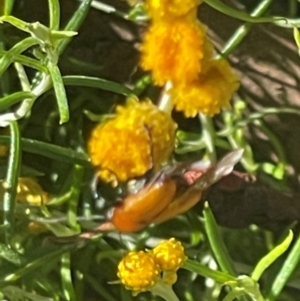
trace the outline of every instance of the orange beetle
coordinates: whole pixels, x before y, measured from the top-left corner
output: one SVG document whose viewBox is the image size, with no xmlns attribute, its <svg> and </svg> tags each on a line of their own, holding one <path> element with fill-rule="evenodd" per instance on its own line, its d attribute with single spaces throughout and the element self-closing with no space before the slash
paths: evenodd
<svg viewBox="0 0 300 301">
<path fill-rule="evenodd" d="M 159 172 L 152 180 L 136 193 L 128 196 L 118 205 L 112 211 L 110 221 L 101 225 L 96 229 L 101 231 L 115 229 L 121 232 L 136 232 L 153 223 L 158 224 L 168 220 L 188 210 L 201 200 L 201 196 L 203 191 L 216 182 L 233 171 L 234 166 L 242 158 L 243 150 L 239 149 L 229 153 L 224 157 L 215 165 L 209 166 L 202 161 L 195 162 L 191 164 L 180 163 L 176 166 L 166 168 Z"/>
</svg>

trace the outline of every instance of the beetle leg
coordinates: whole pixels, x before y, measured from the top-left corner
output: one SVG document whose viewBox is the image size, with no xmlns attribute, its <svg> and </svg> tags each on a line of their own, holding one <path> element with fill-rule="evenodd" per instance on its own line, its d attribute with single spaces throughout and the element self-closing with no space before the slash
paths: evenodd
<svg viewBox="0 0 300 301">
<path fill-rule="evenodd" d="M 99 226 L 95 228 L 91 231 L 88 232 L 84 232 L 79 235 L 80 239 L 81 238 L 89 239 L 94 238 L 92 237 L 98 233 L 101 233 L 111 231 L 115 231 L 116 229 L 114 225 L 110 222 L 106 222 L 99 225 Z"/>
</svg>

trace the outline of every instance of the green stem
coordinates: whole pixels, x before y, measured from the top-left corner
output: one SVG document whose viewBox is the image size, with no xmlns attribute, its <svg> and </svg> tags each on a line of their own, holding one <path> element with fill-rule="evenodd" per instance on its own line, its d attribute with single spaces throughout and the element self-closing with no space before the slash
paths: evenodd
<svg viewBox="0 0 300 301">
<path fill-rule="evenodd" d="M 236 49 L 236 48 L 243 40 L 246 37 L 253 25 L 252 23 L 247 23 L 245 24 L 240 26 L 226 43 L 221 52 L 222 57 L 226 57 Z M 269 7 L 273 0 L 262 0 L 250 15 L 253 17 L 259 17 L 263 15 Z"/>
<path fill-rule="evenodd" d="M 173 82 L 169 81 L 165 85 L 158 103 L 158 108 L 163 111 L 170 114 L 173 108 L 172 98 L 169 91 L 172 87 L 172 83 Z"/>
<path fill-rule="evenodd" d="M 216 133 L 212 119 L 201 113 L 199 113 L 199 117 L 202 127 L 202 140 L 205 143 L 209 158 L 212 163 L 216 162 L 216 152 L 214 143 L 215 133 Z"/>
<path fill-rule="evenodd" d="M 22 150 L 27 151 L 31 153 L 37 154 L 60 161 L 73 164 L 77 164 L 82 165 L 86 167 L 91 167 L 88 157 L 84 154 L 73 150 L 48 143 L 30 139 L 22 138 Z M 4 136 L 0 135 L 0 144 L 9 145 L 10 140 L 10 136 Z"/>
<path fill-rule="evenodd" d="M 251 275 L 251 277 L 254 281 L 258 282 L 261 276 L 268 267 L 279 257 L 288 249 L 293 239 L 293 233 L 290 229 L 289 233 L 282 243 L 281 243 L 274 248 L 266 255 L 262 258 L 260 260 L 256 266 L 255 267 Z"/>
<path fill-rule="evenodd" d="M 46 75 L 47 74 L 42 74 L 42 77 L 34 87 L 31 92 L 36 96 L 32 98 L 28 98 L 24 99 L 20 106 L 16 110 L 15 112 L 10 112 L 0 115 L 0 126 L 4 127 L 8 125 L 11 121 L 15 121 L 24 117 L 29 113 L 36 99 L 42 94 L 50 88 L 50 76 Z"/>
<path fill-rule="evenodd" d="M 89 11 L 91 4 L 92 0 L 83 0 L 78 8 L 64 29 L 66 31 L 76 31 L 80 28 L 86 17 Z M 60 41 L 57 47 L 57 51 L 59 55 L 63 53 L 63 52 L 71 41 L 72 41 L 72 38 L 67 38 L 69 39 L 64 39 Z"/>
<path fill-rule="evenodd" d="M 49 18 L 50 22 L 49 26 L 51 30 L 59 30 L 60 24 L 60 9 L 59 0 L 48 0 L 49 12 Z"/>
<path fill-rule="evenodd" d="M 77 212 L 79 205 L 78 206 L 79 200 L 79 196 L 80 196 L 83 178 L 84 172 L 83 167 L 79 165 L 75 165 L 73 169 L 72 176 L 73 177 L 72 182 L 72 192 L 71 197 L 68 204 L 68 223 L 71 229 L 75 231 L 79 231 L 80 230 L 80 226 L 77 222 Z"/>
<path fill-rule="evenodd" d="M 60 124 L 67 122 L 69 119 L 69 109 L 67 96 L 62 77 L 59 69 L 58 66 L 51 63 L 49 63 L 48 66 L 48 70 L 50 74 L 57 101 L 60 118 Z"/>
<path fill-rule="evenodd" d="M 70 252 L 67 252 L 61 255 L 61 264 L 60 275 L 61 273 L 62 286 L 65 298 L 68 300 L 76 301 L 76 295 L 74 289 L 72 277 L 71 272 L 71 257 Z"/>
<path fill-rule="evenodd" d="M 245 116 L 245 118 L 243 120 L 239 121 L 235 124 L 235 126 L 240 127 L 246 126 L 246 125 L 251 123 L 258 119 L 261 119 L 267 116 L 267 115 L 280 114 L 293 114 L 300 115 L 300 110 L 296 108 L 270 108 L 272 107 L 268 108 L 262 109 L 260 111 L 252 113 L 248 116 Z"/>
<path fill-rule="evenodd" d="M 207 202 L 204 204 L 204 209 L 203 213 L 204 217 L 204 224 L 210 246 L 213 252 L 215 258 L 222 271 L 231 275 L 238 276 L 236 271 L 232 260 L 225 245 L 212 212 Z"/>
<path fill-rule="evenodd" d="M 13 8 L 14 2 L 14 0 L 5 0 L 4 3 L 4 15 L 10 15 Z"/>
<path fill-rule="evenodd" d="M 205 0 L 206 3 L 218 11 L 229 16 L 246 22 L 255 23 L 276 23 L 280 21 L 287 23 L 288 19 L 287 18 L 274 16 L 272 17 L 258 17 L 252 16 L 246 13 L 244 13 L 225 4 L 219 0 Z"/>
<path fill-rule="evenodd" d="M 4 224 L 7 228 L 5 232 L 6 242 L 8 243 L 13 232 L 14 228 L 14 214 L 16 199 L 18 180 L 20 171 L 21 151 L 21 145 L 19 128 L 17 122 L 10 122 L 10 150 L 8 162 L 8 168 L 6 177 L 5 182 L 3 185 L 5 190 L 3 197 Z"/>
<path fill-rule="evenodd" d="M 96 1 L 92 1 L 92 2 L 91 6 L 96 9 L 106 13 L 109 14 L 113 14 L 125 19 L 126 19 L 126 14 L 118 10 L 114 7 L 105 3 L 100 2 Z"/>
<path fill-rule="evenodd" d="M 125 86 L 120 84 L 116 82 L 111 81 L 96 77 L 85 76 L 71 75 L 69 76 L 62 76 L 64 85 L 69 86 L 75 86 L 90 87 L 100 89 L 127 96 L 134 94 L 135 94 L 135 92 Z"/>
<path fill-rule="evenodd" d="M 236 278 L 227 273 L 216 270 L 213 270 L 203 265 L 198 262 L 193 261 L 189 259 L 184 263 L 184 264 L 182 268 L 194 273 L 196 273 L 199 275 L 203 276 L 203 277 L 212 279 L 221 284 L 231 281 L 236 281 Z"/>
<path fill-rule="evenodd" d="M 9 50 L 0 58 L 0 76 L 2 76 L 2 75 L 14 60 L 16 56 L 20 55 L 23 52 L 33 46 L 37 44 L 38 42 L 35 38 L 31 37 L 27 38 L 26 38 L 16 44 Z"/>
<path fill-rule="evenodd" d="M 300 237 L 299 235 L 290 252 L 282 266 L 281 269 L 277 275 L 267 296 L 267 301 L 272 301 L 276 300 L 279 295 L 280 294 L 291 275 L 298 264 L 300 259 Z"/>
<path fill-rule="evenodd" d="M 26 56 L 24 55 L 15 55 L 14 57 L 14 61 L 15 63 L 19 63 L 22 65 L 35 69 L 39 70 L 40 72 L 47 73 L 48 71 L 48 70 L 45 65 L 44 65 L 37 60 Z M 8 52 L 3 49 L 0 49 L 0 57 L 2 57 Z M 2 77 L 5 76 L 6 73 L 5 72 L 2 76 Z M 1 35 L 0 38 L 1 40 Z"/>
<path fill-rule="evenodd" d="M 174 291 L 173 292 L 172 286 L 167 284 L 162 281 L 158 281 L 153 287 L 151 290 L 151 291 L 153 294 L 161 297 L 167 301 L 179 301 L 178 297 L 177 296 Z"/>
</svg>

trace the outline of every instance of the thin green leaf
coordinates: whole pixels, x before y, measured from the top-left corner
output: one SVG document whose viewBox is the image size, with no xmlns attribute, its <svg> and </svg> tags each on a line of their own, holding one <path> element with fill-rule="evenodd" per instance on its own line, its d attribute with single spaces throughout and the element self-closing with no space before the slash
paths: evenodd
<svg viewBox="0 0 300 301">
<path fill-rule="evenodd" d="M 298 48 L 298 53 L 300 56 L 300 33 L 297 27 L 295 25 L 293 28 L 293 36 L 295 41 Z"/>
<path fill-rule="evenodd" d="M 59 300 L 61 299 L 61 295 L 59 290 L 57 289 L 57 285 L 56 283 L 52 283 L 46 278 L 38 278 L 40 279 L 36 279 L 35 282 L 38 287 L 44 291 L 52 298 L 51 301 L 55 300 Z"/>
<path fill-rule="evenodd" d="M 16 62 L 31 68 L 36 69 L 44 73 L 48 73 L 48 70 L 46 66 L 40 63 L 41 62 L 37 60 L 23 55 L 18 55 L 14 56 L 14 62 Z M 1 50 L 0 48 L 0 57 L 4 56 L 7 52 L 8 51 Z"/>
<path fill-rule="evenodd" d="M 22 20 L 10 15 L 5 15 L 0 17 L 0 22 L 6 22 L 17 28 L 21 30 L 29 33 L 28 27 L 28 23 Z"/>
<path fill-rule="evenodd" d="M 234 267 L 233 262 L 230 257 L 224 243 L 221 235 L 219 232 L 215 219 L 207 202 L 205 202 L 204 209 L 204 223 L 209 242 L 216 260 L 220 267 L 222 271 L 235 276 L 238 275 Z"/>
<path fill-rule="evenodd" d="M 60 117 L 60 124 L 67 122 L 69 119 L 69 110 L 67 97 L 60 71 L 57 65 L 49 64 L 48 69 L 51 76 L 58 106 Z"/>
<path fill-rule="evenodd" d="M 76 297 L 73 285 L 71 271 L 71 263 L 70 252 L 67 252 L 62 255 L 61 260 L 61 267 L 60 271 L 62 282 L 63 292 L 66 299 L 72 301 L 76 301 Z"/>
<path fill-rule="evenodd" d="M 51 30 L 58 30 L 60 26 L 60 8 L 59 1 L 57 0 L 48 0 L 49 12 L 49 17 L 50 23 L 49 21 L 49 26 Z"/>
<path fill-rule="evenodd" d="M 81 275 L 81 277 L 74 277 L 74 287 L 77 300 L 85 300 L 85 287 L 86 283 L 85 278 L 85 274 L 89 273 L 89 269 L 91 268 L 94 263 L 95 249 L 93 246 L 90 245 L 85 248 L 82 251 L 79 258 L 74 262 L 73 266 L 73 270 L 77 275 Z"/>
<path fill-rule="evenodd" d="M 14 0 L 5 0 L 4 3 L 4 15 L 10 15 L 12 11 L 14 4 Z"/>
<path fill-rule="evenodd" d="M 265 163 L 260 164 L 260 168 L 266 173 L 272 175 L 275 179 L 282 180 L 283 180 L 285 175 L 286 169 L 286 164 L 284 164 L 280 163 L 276 165 L 272 163 L 268 162 L 263 162 Z"/>
<path fill-rule="evenodd" d="M 85 154 L 75 151 L 71 149 L 65 148 L 51 144 L 35 140 L 22 138 L 22 150 L 32 153 L 44 156 L 55 160 L 73 164 L 79 164 L 86 167 L 91 167 L 89 159 Z M 0 145 L 2 144 L 9 145 L 10 140 L 10 136 L 0 136 Z"/>
<path fill-rule="evenodd" d="M 50 202 L 47 203 L 47 206 L 60 206 L 69 201 L 73 194 L 73 190 L 71 187 L 70 191 L 68 191 L 65 193 L 63 195 L 51 198 Z"/>
<path fill-rule="evenodd" d="M 91 5 L 92 0 L 83 0 L 76 11 L 73 15 L 64 29 L 66 31 L 73 31 L 77 32 L 79 28 L 80 28 L 88 13 Z M 64 51 L 70 42 L 71 42 L 72 38 L 68 38 L 70 39 L 64 39 L 60 41 L 57 47 L 57 52 L 60 54 Z"/>
<path fill-rule="evenodd" d="M 36 270 L 41 268 L 42 267 L 46 264 L 52 263 L 58 261 L 61 255 L 62 254 L 72 249 L 74 247 L 70 246 L 65 246 L 53 252 L 51 252 L 43 256 L 38 259 L 31 262 L 30 262 L 23 267 L 17 270 L 13 273 L 9 274 L 4 277 L 0 278 L 0 283 L 7 283 L 15 281 L 29 273 Z"/>
<path fill-rule="evenodd" d="M 137 96 L 143 93 L 145 90 L 152 82 L 151 76 L 147 74 L 148 75 L 146 75 L 142 77 L 135 83 L 134 87 L 133 92 L 132 94 L 137 95 Z"/>
<path fill-rule="evenodd" d="M 8 167 L 4 188 L 3 202 L 4 220 L 3 224 L 8 226 L 5 232 L 6 241 L 8 243 L 14 231 L 14 214 L 16 199 L 18 180 L 20 172 L 21 152 L 21 145 L 19 128 L 17 122 L 10 122 L 10 146 L 8 162 Z"/>
<path fill-rule="evenodd" d="M 1 244 L 0 245 L 0 257 L 18 266 L 20 266 L 22 262 L 22 258 L 21 257 L 17 252 L 13 250 L 9 247 L 7 245 Z"/>
<path fill-rule="evenodd" d="M 1 289 L 1 290 L 9 300 L 23 300 L 42 301 L 53 301 L 53 299 L 52 298 L 48 298 L 37 294 L 36 292 L 34 293 L 30 293 L 25 290 L 18 288 L 20 287 L 14 286 L 7 286 Z"/>
<path fill-rule="evenodd" d="M 76 36 L 78 33 L 75 31 L 67 31 L 63 30 L 65 31 L 51 31 L 51 37 L 56 40 L 57 39 L 61 39 L 70 38 Z"/>
<path fill-rule="evenodd" d="M 115 298 L 103 285 L 103 284 L 98 281 L 93 277 L 89 274 L 85 274 L 86 278 L 87 281 L 90 285 L 99 295 L 103 297 L 103 300 L 112 301 L 117 301 L 120 299 Z"/>
<path fill-rule="evenodd" d="M 113 14 L 126 20 L 128 20 L 130 17 L 131 19 L 129 20 L 133 20 L 132 18 L 137 18 L 135 19 L 136 21 L 138 16 L 137 16 L 133 13 L 134 14 L 128 13 L 130 14 L 125 14 L 125 13 L 119 10 L 118 10 L 113 6 L 109 4 L 103 2 L 97 1 L 93 1 L 91 4 L 92 7 L 107 14 Z M 142 21 L 148 21 L 149 19 L 149 18 L 144 16 L 143 18 L 142 16 Z M 145 15 L 145 14 L 146 13 L 142 14 Z"/>
<path fill-rule="evenodd" d="M 13 46 L 10 50 L 6 52 L 4 56 L 0 59 L 0 76 L 2 75 L 4 71 L 8 68 L 10 64 L 14 61 L 15 57 L 19 55 L 24 51 L 33 46 L 37 44 L 38 42 L 35 38 L 31 37 L 24 39 L 18 43 Z"/>
<path fill-rule="evenodd" d="M 2 111 L 19 102 L 27 98 L 35 98 L 36 96 L 30 92 L 22 91 L 20 92 L 16 92 L 12 94 L 10 94 L 2 98 L 0 98 L 0 111 Z"/>
<path fill-rule="evenodd" d="M 75 231 L 80 231 L 80 227 L 77 221 L 77 214 L 79 198 L 81 192 L 81 188 L 83 177 L 84 171 L 82 167 L 83 166 L 75 165 L 72 172 L 72 195 L 68 204 L 68 223 L 71 229 Z"/>
<path fill-rule="evenodd" d="M 76 230 L 73 230 L 61 223 L 46 223 L 45 221 L 44 225 L 57 237 L 71 237 L 80 234 L 80 231 Z"/>
<path fill-rule="evenodd" d="M 286 107 L 274 108 L 271 107 L 267 108 L 263 108 L 259 111 L 252 113 L 247 116 L 245 116 L 243 120 L 238 121 L 235 126 L 239 127 L 243 127 L 249 124 L 254 122 L 258 119 L 261 119 L 269 115 L 288 114 L 293 114 L 300 115 L 300 111 L 299 108 L 290 108 Z"/>
<path fill-rule="evenodd" d="M 286 21 L 287 19 L 283 17 L 276 17 L 278 16 L 272 17 L 254 17 L 248 14 L 244 13 L 225 4 L 219 0 L 205 0 L 206 3 L 218 11 L 225 14 L 229 16 L 246 22 L 253 23 L 275 23 L 278 21 Z"/>
<path fill-rule="evenodd" d="M 182 268 L 194 273 L 196 273 L 199 275 L 203 276 L 203 277 L 212 279 L 222 284 L 231 281 L 236 281 L 236 278 L 231 275 L 227 273 L 216 270 L 213 270 L 202 264 L 198 262 L 189 259 L 183 264 Z"/>
<path fill-rule="evenodd" d="M 254 281 L 258 281 L 265 270 L 279 257 L 287 250 L 291 243 L 293 239 L 293 232 L 290 230 L 288 235 L 282 243 L 277 246 L 259 261 L 254 270 L 252 273 L 251 277 Z"/>
<path fill-rule="evenodd" d="M 20 173 L 20 177 L 36 177 L 44 175 L 44 174 L 34 169 L 27 166 L 22 165 L 21 168 Z M 5 178 L 7 167 L 6 165 L 0 165 L 0 180 L 5 179 Z"/>
<path fill-rule="evenodd" d="M 133 94 L 132 90 L 131 90 L 123 85 L 107 80 L 99 78 L 94 77 L 82 76 L 63 76 L 63 81 L 65 85 L 74 86 L 82 86 L 96 88 L 116 93 L 127 96 Z"/>
<path fill-rule="evenodd" d="M 251 29 L 253 24 L 249 23 L 246 23 L 237 28 L 233 35 L 228 39 L 221 52 L 223 58 L 224 57 L 228 57 L 237 47 L 244 39 L 247 36 Z M 270 6 L 272 4 L 273 0 L 264 0 L 259 2 L 259 3 L 252 12 L 251 15 L 253 17 L 259 17 L 263 15 Z"/>
<path fill-rule="evenodd" d="M 202 135 L 203 141 L 205 144 L 206 150 L 206 154 L 207 154 L 209 159 L 212 163 L 216 162 L 216 151 L 214 143 L 214 138 L 212 133 L 215 133 L 214 125 L 211 117 L 209 117 L 202 113 L 199 113 L 199 119 L 201 123 L 202 127 Z"/>
<path fill-rule="evenodd" d="M 294 26 L 293 29 L 293 33 L 294 39 L 298 48 L 300 48 L 300 34 L 298 28 Z"/>
<path fill-rule="evenodd" d="M 287 257 L 282 266 L 280 270 L 277 274 L 269 292 L 267 296 L 267 301 L 273 301 L 277 299 L 290 277 L 293 272 L 298 265 L 300 258 L 300 237 L 299 235 L 290 252 Z"/>
</svg>

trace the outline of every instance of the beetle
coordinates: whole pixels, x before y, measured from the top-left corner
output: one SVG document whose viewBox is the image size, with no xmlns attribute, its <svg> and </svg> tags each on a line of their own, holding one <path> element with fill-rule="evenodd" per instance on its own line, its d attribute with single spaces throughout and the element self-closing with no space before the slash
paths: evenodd
<svg viewBox="0 0 300 301">
<path fill-rule="evenodd" d="M 203 161 L 199 161 L 191 163 L 179 163 L 173 166 L 169 166 L 163 169 L 158 173 L 143 187 L 138 192 L 129 194 L 122 202 L 118 204 L 112 209 L 109 221 L 101 225 L 95 230 L 100 231 L 116 229 L 120 232 L 125 232 L 129 233 L 139 231 L 151 224 L 159 224 L 187 211 L 200 201 L 203 192 L 212 185 L 232 172 L 235 165 L 239 162 L 243 154 L 243 149 L 238 149 L 228 153 L 216 165 L 209 165 Z"/>
</svg>

